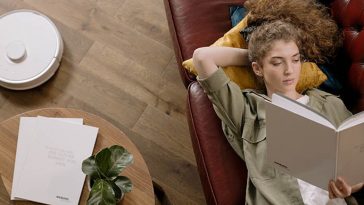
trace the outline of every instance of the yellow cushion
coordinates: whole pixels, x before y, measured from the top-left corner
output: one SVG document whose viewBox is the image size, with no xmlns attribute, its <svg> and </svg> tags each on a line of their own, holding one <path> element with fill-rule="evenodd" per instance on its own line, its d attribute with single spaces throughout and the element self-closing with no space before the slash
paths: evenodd
<svg viewBox="0 0 364 205">
<path fill-rule="evenodd" d="M 322 83 L 328 78 L 318 67 L 315 63 L 306 62 L 302 64 L 301 75 L 298 83 L 296 87 L 298 92 L 302 92 L 310 88 L 318 87 Z M 240 66 L 229 66 L 227 67 L 223 67 L 224 71 L 230 79 L 239 85 L 241 89 L 252 88 L 258 88 L 258 84 L 255 77 L 253 72 L 251 68 Z M 240 31 L 246 27 L 249 13 L 244 19 L 226 33 L 214 43 L 210 46 L 219 46 L 241 48 L 246 48 L 249 46 L 247 44 L 241 36 Z M 198 75 L 191 59 L 190 58 L 182 63 L 183 67 L 195 75 Z"/>
</svg>

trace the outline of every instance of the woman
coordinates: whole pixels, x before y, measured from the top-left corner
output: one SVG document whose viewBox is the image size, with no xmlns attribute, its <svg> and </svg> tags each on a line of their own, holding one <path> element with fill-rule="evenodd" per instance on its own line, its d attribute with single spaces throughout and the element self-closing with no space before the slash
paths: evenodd
<svg viewBox="0 0 364 205">
<path fill-rule="evenodd" d="M 194 52 L 193 61 L 198 73 L 198 80 L 212 102 L 216 113 L 222 121 L 223 131 L 229 142 L 238 155 L 245 161 L 248 171 L 249 179 L 247 183 L 246 204 L 334 204 L 345 204 L 345 200 L 330 200 L 327 192 L 279 171 L 275 169 L 267 162 L 266 155 L 267 147 L 265 129 L 265 114 L 264 101 L 269 100 L 273 93 L 280 93 L 290 98 L 306 104 L 327 117 L 334 122 L 340 122 L 351 115 L 341 100 L 330 94 L 316 89 L 308 90 L 303 94 L 297 92 L 295 88 L 299 78 L 301 66 L 301 39 L 302 31 L 291 24 L 280 21 L 275 21 L 258 26 L 250 37 L 248 50 L 244 49 L 216 47 L 200 48 Z M 219 67 L 230 65 L 250 65 L 254 72 L 264 85 L 264 90 L 241 90 L 236 84 L 230 81 Z"/>
</svg>

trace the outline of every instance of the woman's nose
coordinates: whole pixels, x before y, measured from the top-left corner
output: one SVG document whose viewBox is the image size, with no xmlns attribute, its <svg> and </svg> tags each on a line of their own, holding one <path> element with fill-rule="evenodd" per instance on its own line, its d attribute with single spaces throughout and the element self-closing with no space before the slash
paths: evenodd
<svg viewBox="0 0 364 205">
<path fill-rule="evenodd" d="M 294 65 L 291 63 L 287 63 L 284 69 L 284 74 L 287 75 L 292 74 L 294 69 Z"/>
</svg>

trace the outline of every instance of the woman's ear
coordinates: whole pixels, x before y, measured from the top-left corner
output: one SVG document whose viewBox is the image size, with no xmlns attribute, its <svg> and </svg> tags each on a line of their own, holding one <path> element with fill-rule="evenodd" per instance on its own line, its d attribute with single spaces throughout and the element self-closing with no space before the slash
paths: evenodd
<svg viewBox="0 0 364 205">
<path fill-rule="evenodd" d="M 256 75 L 256 76 L 261 77 L 263 77 L 263 71 L 261 66 L 256 62 L 252 62 L 252 66 L 253 70 Z"/>
</svg>

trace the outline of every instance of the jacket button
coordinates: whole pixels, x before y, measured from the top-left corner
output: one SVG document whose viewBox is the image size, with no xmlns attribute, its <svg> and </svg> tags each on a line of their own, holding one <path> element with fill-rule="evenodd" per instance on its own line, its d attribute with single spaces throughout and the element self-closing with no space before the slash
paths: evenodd
<svg viewBox="0 0 364 205">
<path fill-rule="evenodd" d="M 227 137 L 229 141 L 233 141 L 234 137 L 232 134 L 229 134 Z"/>
</svg>

